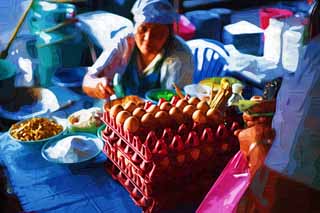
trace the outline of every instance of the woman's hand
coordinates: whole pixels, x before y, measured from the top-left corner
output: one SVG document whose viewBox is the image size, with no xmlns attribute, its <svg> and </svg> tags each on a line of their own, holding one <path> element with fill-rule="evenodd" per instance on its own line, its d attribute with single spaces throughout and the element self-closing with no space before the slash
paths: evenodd
<svg viewBox="0 0 320 213">
<path fill-rule="evenodd" d="M 269 149 L 269 144 L 271 144 L 274 138 L 274 131 L 271 126 L 272 117 L 253 117 L 246 113 L 244 113 L 243 118 L 247 126 L 247 129 L 237 130 L 235 133 L 236 136 L 238 136 L 241 151 L 247 156 L 249 162 L 249 166 L 250 172 L 253 176 L 257 170 L 263 165 L 264 161 Z"/>
<path fill-rule="evenodd" d="M 130 58 L 134 45 L 134 39 L 132 35 L 125 38 L 121 38 L 113 47 L 111 44 L 110 49 L 105 49 L 93 66 L 89 68 L 88 72 L 84 78 L 82 87 L 84 92 L 88 95 L 92 97 L 101 99 L 105 99 L 109 97 L 114 94 L 112 83 L 113 76 L 117 73 L 122 73 L 124 72 Z"/>
<path fill-rule="evenodd" d="M 106 99 L 110 97 L 110 96 L 114 94 L 114 91 L 111 82 L 108 78 L 104 77 L 96 77 L 95 75 L 91 75 L 89 74 L 87 75 L 86 75 L 83 81 L 83 91 L 89 96 L 100 99 Z"/>
</svg>

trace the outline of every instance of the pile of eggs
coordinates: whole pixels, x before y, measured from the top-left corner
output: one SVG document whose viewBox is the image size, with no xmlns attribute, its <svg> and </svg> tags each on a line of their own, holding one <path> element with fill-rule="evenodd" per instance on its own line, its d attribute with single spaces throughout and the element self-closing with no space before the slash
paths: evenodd
<svg viewBox="0 0 320 213">
<path fill-rule="evenodd" d="M 168 102 L 163 102 L 159 105 L 152 104 L 147 107 L 141 107 L 137 106 L 134 102 L 130 101 L 123 106 L 119 104 L 114 105 L 109 111 L 111 117 L 115 118 L 117 125 L 123 126 L 124 130 L 134 133 L 141 127 L 148 129 L 153 129 L 172 126 L 173 124 L 177 126 L 184 123 L 194 122 L 200 124 L 206 124 L 219 123 L 223 117 L 219 111 L 210 108 L 207 102 L 196 97 L 192 97 L 188 99 L 180 99 L 173 105 Z"/>
</svg>

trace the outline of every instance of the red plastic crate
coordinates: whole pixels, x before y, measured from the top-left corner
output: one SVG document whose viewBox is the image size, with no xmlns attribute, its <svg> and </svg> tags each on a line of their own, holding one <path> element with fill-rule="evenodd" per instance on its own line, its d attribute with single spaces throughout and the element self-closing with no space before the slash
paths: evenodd
<svg viewBox="0 0 320 213">
<path fill-rule="evenodd" d="M 191 202 L 196 203 L 201 201 L 209 189 L 228 161 L 239 148 L 237 139 L 233 134 L 238 125 L 234 124 L 228 129 L 223 123 L 214 127 L 182 124 L 174 128 L 168 128 L 158 129 L 157 132 L 144 129 L 140 129 L 136 134 L 124 131 L 123 127 L 116 124 L 115 119 L 110 116 L 109 112 L 105 112 L 103 116 L 103 120 L 106 124 L 106 128 L 102 133 L 102 137 L 105 142 L 104 152 L 110 160 L 107 166 L 107 171 L 126 188 L 137 205 L 142 207 L 145 212 L 155 212 L 160 210 L 173 208 L 185 202 Z"/>
<path fill-rule="evenodd" d="M 140 189 L 129 177 L 114 164 L 110 162 L 107 162 L 106 171 L 111 174 L 114 179 L 120 182 L 123 186 L 129 193 L 135 204 L 141 207 L 144 212 L 160 212 L 166 210 L 177 208 L 177 204 L 182 205 L 190 205 L 190 203 L 196 204 L 198 206 L 208 190 L 212 185 L 214 180 L 211 175 L 210 177 L 206 176 L 207 177 L 198 178 L 194 185 L 187 185 L 183 188 L 176 191 L 177 187 L 170 189 L 168 187 L 164 193 L 148 197 L 143 194 Z"/>
</svg>

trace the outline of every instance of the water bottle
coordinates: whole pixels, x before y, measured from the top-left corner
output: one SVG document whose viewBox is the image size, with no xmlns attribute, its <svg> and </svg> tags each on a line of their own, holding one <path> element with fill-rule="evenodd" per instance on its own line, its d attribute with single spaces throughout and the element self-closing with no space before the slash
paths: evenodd
<svg viewBox="0 0 320 213">
<path fill-rule="evenodd" d="M 227 105 L 229 107 L 235 105 L 240 101 L 238 100 L 242 100 L 244 99 L 242 95 L 243 89 L 243 85 L 239 83 L 236 83 L 232 85 L 232 92 L 233 94 L 231 96 L 228 100 Z"/>
<path fill-rule="evenodd" d="M 244 86 L 240 83 L 236 83 L 232 85 L 232 94 L 228 100 L 227 103 L 227 107 L 225 113 L 225 124 L 228 128 L 232 128 L 233 124 L 236 123 L 241 126 L 243 126 L 242 114 L 239 110 L 237 106 L 237 105 L 239 101 L 244 99 L 242 95 L 242 93 Z"/>
<path fill-rule="evenodd" d="M 121 77 L 119 73 L 115 73 L 113 80 L 113 88 L 115 92 L 115 94 L 117 98 L 121 98 L 125 96 L 125 93 L 121 83 Z"/>
</svg>

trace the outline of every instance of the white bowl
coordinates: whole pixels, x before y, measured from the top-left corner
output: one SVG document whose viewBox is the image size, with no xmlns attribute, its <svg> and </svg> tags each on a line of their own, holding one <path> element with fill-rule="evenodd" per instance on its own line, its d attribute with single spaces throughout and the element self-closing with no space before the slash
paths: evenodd
<svg viewBox="0 0 320 213">
<path fill-rule="evenodd" d="M 208 86 L 197 84 L 189 84 L 191 85 L 186 85 L 184 88 L 185 93 L 190 95 L 191 96 L 195 96 L 199 98 L 206 97 L 210 96 L 211 92 L 211 88 Z"/>
<path fill-rule="evenodd" d="M 48 161 L 55 163 L 68 164 L 81 163 L 92 159 L 98 155 L 102 151 L 103 147 L 103 141 L 94 134 L 86 133 L 76 133 L 74 134 L 70 134 L 60 139 L 61 140 L 49 141 L 43 145 L 41 152 L 42 157 Z"/>
</svg>

